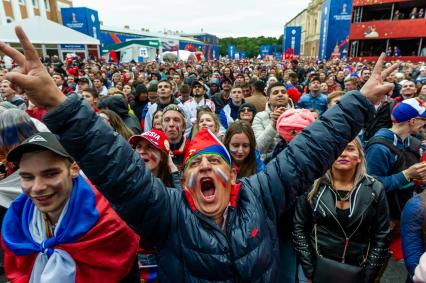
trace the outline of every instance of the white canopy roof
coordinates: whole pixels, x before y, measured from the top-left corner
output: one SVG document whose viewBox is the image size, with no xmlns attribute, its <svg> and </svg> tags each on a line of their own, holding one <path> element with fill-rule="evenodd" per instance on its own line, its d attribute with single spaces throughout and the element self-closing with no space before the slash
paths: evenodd
<svg viewBox="0 0 426 283">
<path fill-rule="evenodd" d="M 21 25 L 30 40 L 34 44 L 83 44 L 98 45 L 100 44 L 99 40 L 91 37 L 59 24 L 43 18 L 37 16 L 25 19 L 0 26 L 0 40 L 7 43 L 20 43 L 14 31 L 16 25 Z"/>
</svg>

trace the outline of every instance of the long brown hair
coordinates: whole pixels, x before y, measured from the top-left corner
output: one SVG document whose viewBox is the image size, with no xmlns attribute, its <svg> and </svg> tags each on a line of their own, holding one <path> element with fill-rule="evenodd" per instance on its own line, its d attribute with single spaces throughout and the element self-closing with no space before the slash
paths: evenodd
<svg viewBox="0 0 426 283">
<path fill-rule="evenodd" d="M 256 143 L 255 136 L 253 130 L 251 126 L 247 121 L 237 120 L 231 124 L 226 133 L 224 140 L 224 145 L 229 151 L 231 139 L 235 134 L 239 134 L 244 133 L 248 138 L 250 145 L 250 153 L 246 158 L 241 166 L 239 167 L 238 178 L 250 176 L 256 173 L 257 164 L 256 161 Z"/>
<path fill-rule="evenodd" d="M 167 153 L 161 150 L 160 151 L 161 155 L 161 159 L 159 164 L 158 167 L 158 176 L 155 176 L 162 180 L 166 187 L 170 187 L 172 186 L 171 181 L 171 174 L 169 170 L 168 161 L 169 157 Z"/>
<path fill-rule="evenodd" d="M 130 137 L 134 135 L 134 134 L 126 125 L 120 117 L 120 116 L 113 111 L 111 110 L 103 109 L 99 112 L 105 114 L 109 119 L 110 124 L 113 129 L 118 133 L 124 137 L 127 141 Z"/>
<path fill-rule="evenodd" d="M 355 171 L 354 186 L 358 184 L 365 176 L 369 176 L 367 174 L 367 169 L 364 151 L 363 150 L 361 142 L 358 137 L 353 140 L 354 141 L 357 148 L 360 154 L 360 157 L 361 161 L 357 166 L 356 170 Z M 321 184 L 321 183 L 325 182 L 332 183 L 332 177 L 333 179 L 331 167 L 325 174 L 325 175 L 317 179 L 314 183 L 312 189 L 308 194 L 307 200 L 311 203 L 313 198 L 316 194 Z"/>
</svg>

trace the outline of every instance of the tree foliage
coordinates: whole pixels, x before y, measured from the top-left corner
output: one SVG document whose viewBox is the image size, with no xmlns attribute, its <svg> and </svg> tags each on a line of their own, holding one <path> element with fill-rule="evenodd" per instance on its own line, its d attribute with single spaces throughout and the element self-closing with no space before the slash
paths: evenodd
<svg viewBox="0 0 426 283">
<path fill-rule="evenodd" d="M 220 55 L 223 56 L 227 55 L 228 51 L 228 45 L 235 45 L 238 52 L 239 51 L 243 51 L 247 52 L 247 57 L 257 57 L 260 53 L 260 45 L 271 45 L 276 46 L 277 51 L 282 51 L 282 35 L 278 39 L 274 37 L 267 37 L 261 36 L 259 37 L 242 37 L 232 38 L 234 37 L 221 38 L 219 42 L 220 50 Z"/>
</svg>

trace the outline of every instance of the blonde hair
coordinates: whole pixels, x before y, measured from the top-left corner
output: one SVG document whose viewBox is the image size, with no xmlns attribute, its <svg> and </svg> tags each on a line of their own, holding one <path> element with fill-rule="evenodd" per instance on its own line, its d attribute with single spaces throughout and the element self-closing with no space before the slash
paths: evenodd
<svg viewBox="0 0 426 283">
<path fill-rule="evenodd" d="M 357 166 L 355 173 L 354 184 L 355 185 L 359 183 L 366 176 L 368 176 L 366 163 L 365 156 L 362 146 L 362 144 L 358 137 L 353 140 L 354 141 L 359 152 L 361 161 Z M 312 189 L 308 194 L 307 198 L 310 203 L 312 203 L 312 200 L 317 193 L 320 186 L 323 182 L 327 182 L 331 184 L 333 179 L 332 172 L 331 168 L 327 170 L 327 171 L 323 176 L 315 180 L 314 185 L 313 183 Z"/>
<path fill-rule="evenodd" d="M 193 137 L 198 133 L 200 129 L 199 126 L 199 121 L 201 118 L 201 116 L 205 114 L 210 115 L 214 122 L 216 129 L 217 130 L 213 133 L 217 136 L 220 130 L 220 123 L 218 118 L 216 114 L 211 111 L 202 109 L 202 110 L 197 111 L 197 118 L 196 122 L 193 127 L 192 136 Z"/>
</svg>

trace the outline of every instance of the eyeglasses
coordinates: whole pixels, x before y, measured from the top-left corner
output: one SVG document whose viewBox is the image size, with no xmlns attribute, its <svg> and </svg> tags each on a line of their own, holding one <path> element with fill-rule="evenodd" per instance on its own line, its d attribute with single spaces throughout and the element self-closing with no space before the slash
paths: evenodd
<svg viewBox="0 0 426 283">
<path fill-rule="evenodd" d="M 248 107 L 243 107 L 241 110 L 241 112 L 254 112 Z"/>
</svg>

